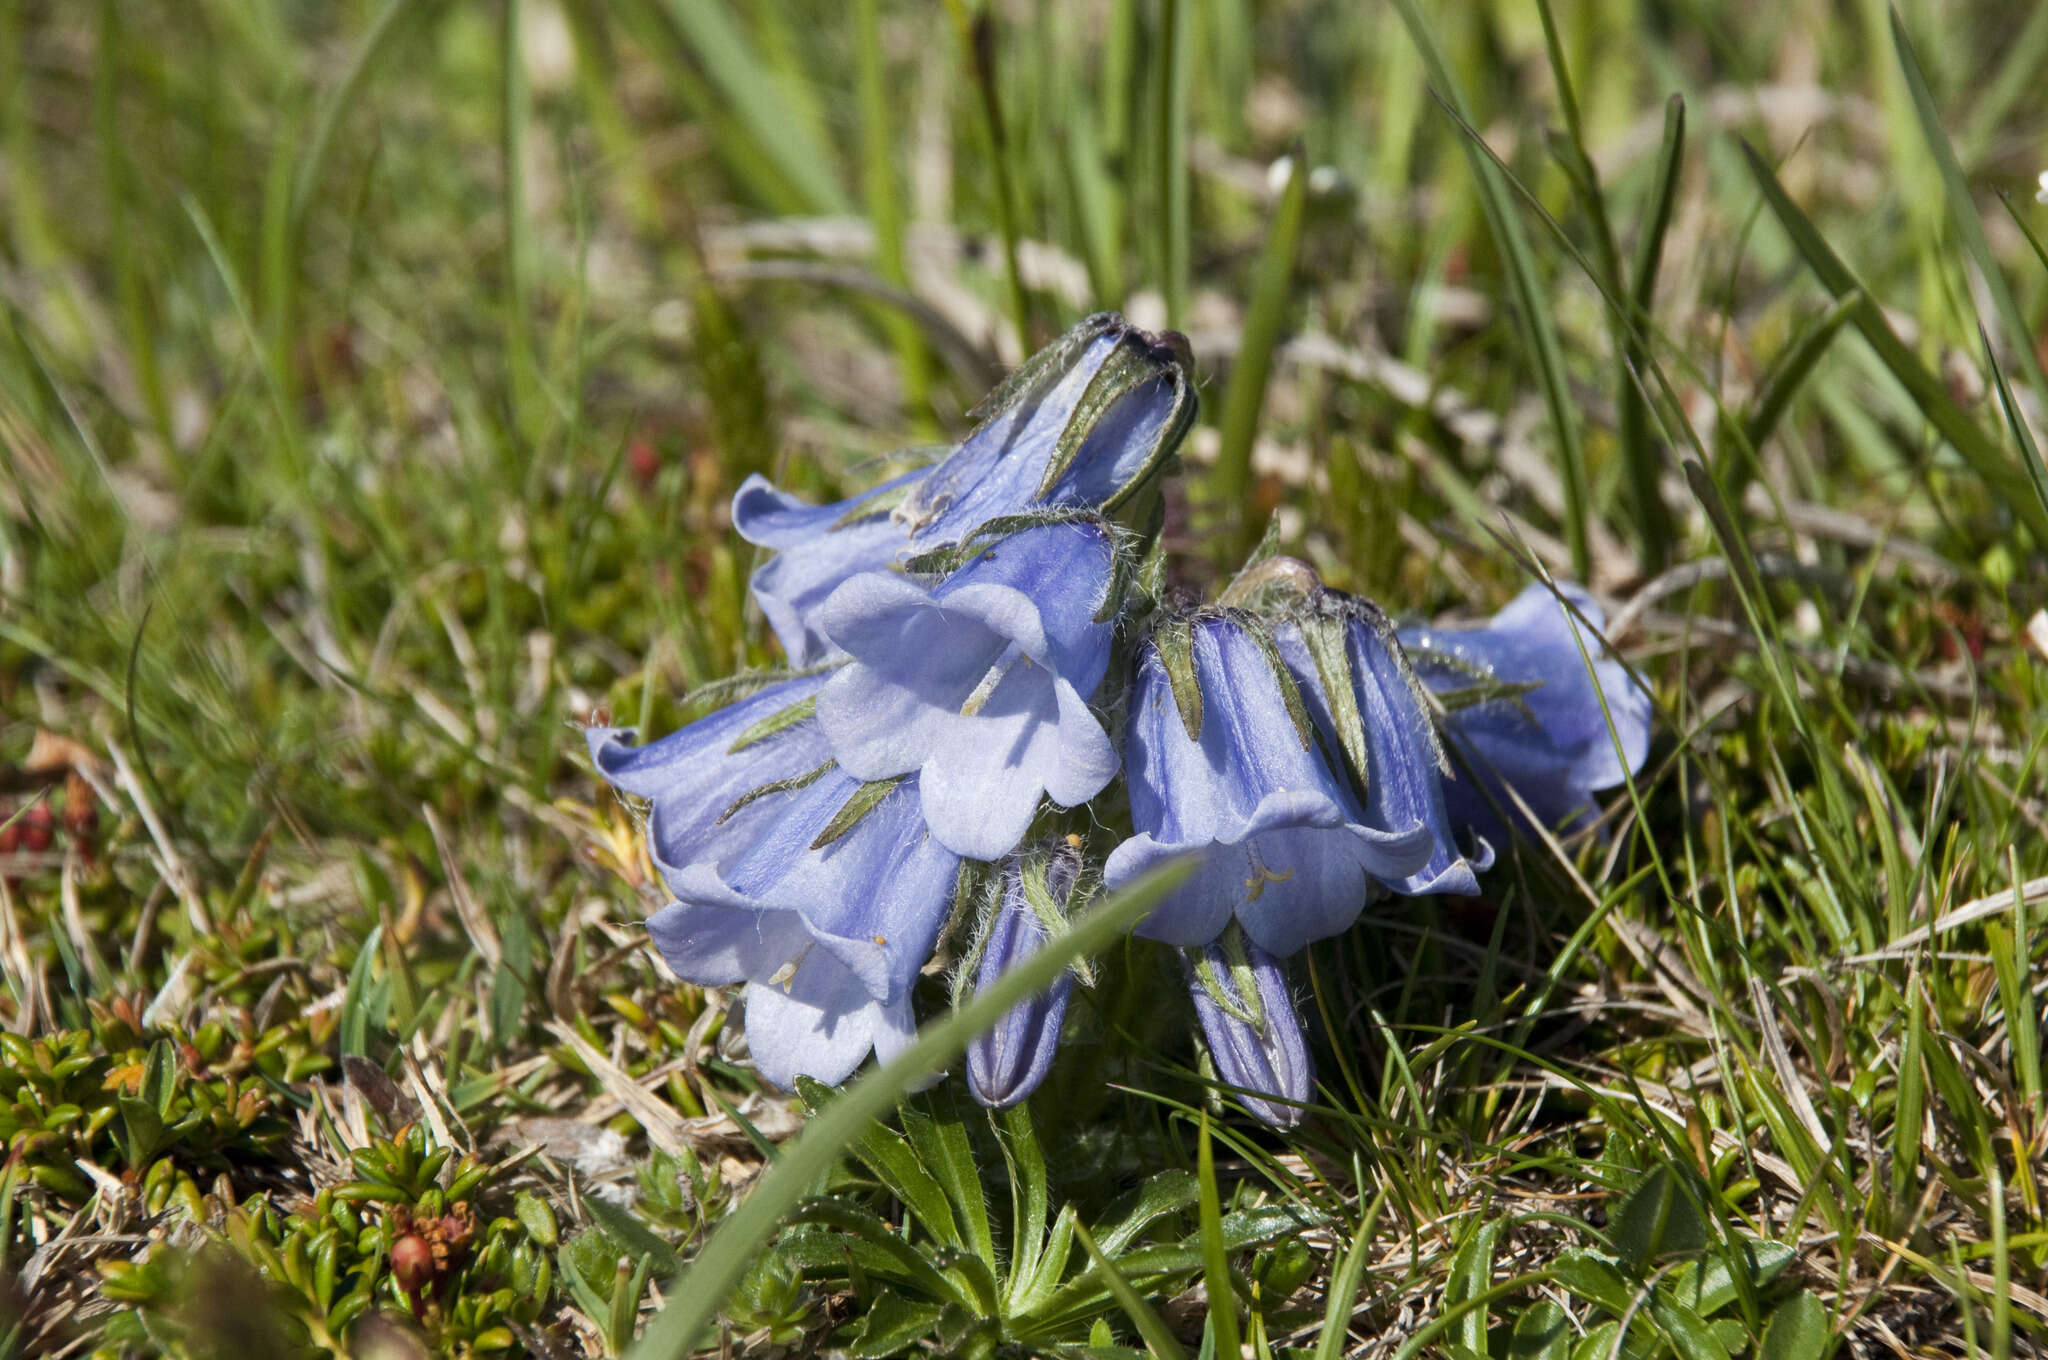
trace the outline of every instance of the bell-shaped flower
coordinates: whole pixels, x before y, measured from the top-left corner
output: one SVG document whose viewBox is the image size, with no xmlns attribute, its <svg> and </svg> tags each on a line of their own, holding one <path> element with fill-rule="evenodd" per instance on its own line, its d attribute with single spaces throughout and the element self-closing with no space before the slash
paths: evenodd
<svg viewBox="0 0 2048 1360">
<path fill-rule="evenodd" d="M 893 478 L 847 501 L 813 506 L 779 490 L 758 474 L 750 475 L 736 493 L 730 510 L 734 526 L 745 541 L 776 550 L 776 555 L 752 574 L 751 591 L 793 666 L 805 666 L 817 661 L 827 648 L 809 621 L 826 597 L 851 574 L 885 567 L 903 550 L 907 537 L 888 512 L 932 469 L 924 468 Z"/>
<path fill-rule="evenodd" d="M 1622 784 L 1646 758 L 1653 704 L 1649 694 L 1597 638 L 1605 620 L 1596 602 L 1581 587 L 1561 582 L 1556 595 L 1540 584 L 1529 586 L 1482 627 L 1414 627 L 1402 630 L 1400 638 L 1420 677 L 1448 709 L 1445 726 L 1451 745 L 1485 792 L 1465 779 L 1450 788 L 1452 817 L 1496 835 L 1505 831 L 1494 806 L 1522 820 L 1506 790 L 1511 787 L 1538 821 L 1550 828 L 1576 826 L 1589 818 L 1595 793 Z"/>
<path fill-rule="evenodd" d="M 720 815 L 751 791 L 798 778 L 829 761 L 829 749 L 809 712 L 825 676 L 801 676 L 769 685 L 645 746 L 628 744 L 631 730 L 598 726 L 585 729 L 590 755 L 599 772 L 620 791 L 651 801 L 650 842 L 656 861 L 677 865 L 720 857 L 724 843 L 745 844 L 749 834 L 744 821 L 737 825 Z"/>
<path fill-rule="evenodd" d="M 1239 1090 L 1238 1100 L 1259 1120 L 1277 1129 L 1290 1129 L 1302 1120 L 1305 1105 L 1314 1097 L 1314 1067 L 1280 960 L 1256 946 L 1228 939 L 1188 952 L 1189 989 L 1219 1079 Z"/>
<path fill-rule="evenodd" d="M 986 924 L 975 986 L 977 991 L 987 989 L 1012 968 L 1033 956 L 1060 926 L 1081 864 L 1078 850 L 1064 846 L 1050 853 L 1012 855 L 1001 866 L 994 913 Z M 967 1048 L 967 1070 L 971 1091 L 981 1104 L 1000 1109 L 1025 1100 L 1045 1079 L 1056 1051 L 1075 974 L 1068 969 L 1047 989 L 1010 1009 L 994 1028 L 976 1037 Z"/>
<path fill-rule="evenodd" d="M 904 475 L 849 501 L 812 507 L 778 490 L 758 476 L 750 477 L 733 499 L 733 527 L 745 540 L 778 551 L 752 578 L 753 592 L 793 664 L 807 665 L 831 649 L 816 619 L 820 606 L 838 584 L 855 573 L 885 569 L 910 554 L 969 539 L 982 525 L 1039 507 L 1115 508 L 1166 462 L 1194 417 L 1193 386 L 1181 356 L 1170 343 L 1136 330 L 1114 314 L 1101 314 L 1082 322 L 1030 360 L 984 404 L 977 429 L 935 466 Z"/>
<path fill-rule="evenodd" d="M 1413 874 L 1383 880 L 1401 894 L 1477 895 L 1476 873 L 1490 867 L 1493 851 L 1482 840 L 1469 860 L 1460 848 L 1447 812 L 1443 778 L 1448 772 L 1416 675 L 1407 665 L 1386 615 L 1366 601 L 1324 590 L 1305 610 L 1276 630 L 1276 639 L 1327 750 L 1340 755 L 1356 791 L 1362 790 L 1363 824 L 1386 832 L 1421 825 L 1429 831 L 1430 856 Z"/>
<path fill-rule="evenodd" d="M 1116 576 L 1113 531 L 1097 520 L 1070 520 L 1029 527 L 993 543 L 932 587 L 892 573 L 867 573 L 846 581 L 827 602 L 819 618 L 828 638 L 853 659 L 830 677 L 818 694 L 817 721 L 843 771 L 870 781 L 917 771 L 925 821 L 945 848 L 971 858 L 996 861 L 1021 842 L 1043 795 L 1069 808 L 1088 801 L 1115 776 L 1116 750 L 1088 702 L 1106 672 L 1113 627 L 1099 615 Z"/>
<path fill-rule="evenodd" d="M 748 844 L 714 859 L 661 867 L 676 900 L 648 920 L 649 933 L 673 972 L 700 985 L 747 984 L 744 1025 L 757 1068 L 772 1083 L 787 1089 L 799 1073 L 832 1084 L 848 1077 L 872 1048 L 886 1058 L 907 1043 L 912 1033 L 910 991 L 952 907 L 960 861 L 925 833 L 913 784 L 866 785 L 833 768 L 793 789 L 768 791 L 733 812 L 749 834 Z"/>
<path fill-rule="evenodd" d="M 1260 624 L 1228 615 L 1212 615 L 1165 625 L 1142 650 L 1129 700 L 1125 750 L 1134 836 L 1112 851 L 1104 870 L 1109 886 L 1120 886 L 1165 861 L 1193 853 L 1200 862 L 1138 929 L 1139 934 L 1187 948 L 1211 943 L 1234 918 L 1258 947 L 1281 957 L 1348 927 L 1365 905 L 1370 881 L 1400 882 L 1419 871 L 1432 856 L 1433 836 L 1425 824 L 1386 828 L 1368 826 L 1347 782 L 1332 773 L 1292 679 Z"/>
</svg>

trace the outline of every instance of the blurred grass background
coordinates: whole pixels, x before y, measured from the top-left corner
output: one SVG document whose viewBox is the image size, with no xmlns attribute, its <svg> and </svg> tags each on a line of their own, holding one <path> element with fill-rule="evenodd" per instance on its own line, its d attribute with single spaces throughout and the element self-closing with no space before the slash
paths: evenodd
<svg viewBox="0 0 2048 1360">
<path fill-rule="evenodd" d="M 972 1272 L 881 1157 L 833 1173 L 842 1215 L 764 1250 L 726 1313 L 734 1348 L 987 1354 L 999 1347 L 1520 1356 L 2034 1354 L 2048 1326 L 2040 1040 L 2043 854 L 2044 410 L 2048 9 L 1980 3 L 1600 4 L 1114 0 L 1053 4 L 671 0 L 0 2 L 0 797 L 0 1131 L 0 1345 L 11 1354 L 620 1354 L 677 1268 L 796 1124 L 723 1034 L 724 997 L 666 981 L 633 923 L 657 897 L 629 815 L 599 795 L 574 728 L 599 710 L 664 731 L 693 687 L 772 657 L 724 506 L 749 471 L 824 498 L 863 484 L 892 450 L 947 441 L 1001 373 L 1072 320 L 1106 306 L 1191 336 L 1205 402 L 1167 532 L 1181 579 L 1202 588 L 1274 522 L 1284 547 L 1400 615 L 1490 611 L 1538 565 L 1589 581 L 1660 702 L 1664 736 L 1600 842 L 1525 849 L 1474 903 L 1399 903 L 1312 957 L 1328 1108 L 1282 1140 L 1224 1113 L 1146 950 L 1114 957 L 1044 1098 L 1060 1147 L 1037 1184 L 1116 1253 L 1154 1243 L 1126 1277 L 1075 1252 L 1061 1307 L 978 1326 L 898 1253 L 877 1264 L 869 1221 L 939 1272 Z M 947 1192 L 1029 1221 L 1026 1132 L 930 1096 L 905 1106 L 913 1162 L 960 1154 Z M 1118 1195 L 1168 1172 L 1188 1179 L 1126 1238 L 1102 1227 Z M 435 1252 L 411 1289 L 401 1242 Z"/>
</svg>

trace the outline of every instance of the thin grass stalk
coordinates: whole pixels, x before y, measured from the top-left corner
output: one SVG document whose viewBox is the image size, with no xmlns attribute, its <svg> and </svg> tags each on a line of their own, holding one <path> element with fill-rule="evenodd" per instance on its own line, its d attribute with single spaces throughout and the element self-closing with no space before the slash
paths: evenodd
<svg viewBox="0 0 2048 1360">
<path fill-rule="evenodd" d="M 1440 97 L 1466 130 L 1463 144 L 1490 231 L 1502 256 L 1517 315 L 1535 365 L 1554 438 L 1564 504 L 1564 534 L 1576 576 L 1589 580 L 1591 567 L 1587 519 L 1589 514 L 1584 451 L 1564 369 L 1563 355 L 1545 287 L 1537 275 L 1535 263 L 1512 200 L 1506 173 L 1477 140 L 1468 103 L 1417 0 L 1394 0 Z"/>
<path fill-rule="evenodd" d="M 1076 957 L 1101 951 L 1151 911 L 1186 874 L 1186 866 L 1171 866 L 1134 884 L 1073 921 L 1067 933 L 1044 946 L 961 1007 L 922 1029 L 916 1040 L 897 1057 L 853 1083 L 783 1148 L 774 1169 L 761 1179 L 667 1291 L 670 1302 L 652 1321 L 626 1360 L 678 1360 L 696 1350 L 731 1291 L 789 1213 L 872 1122 L 886 1113 L 912 1085 L 959 1056 L 973 1037 L 992 1027 L 1010 1008 L 1051 984 Z"/>
<path fill-rule="evenodd" d="M 874 232 L 876 270 L 885 281 L 905 293 L 911 290 L 905 262 L 903 206 L 895 166 L 895 127 L 891 113 L 880 21 L 880 0 L 857 0 L 854 10 L 862 148 L 863 189 L 869 218 Z M 931 359 L 914 322 L 897 309 L 880 309 L 885 330 L 897 354 L 904 385 L 905 404 L 921 423 L 929 419 Z"/>
<path fill-rule="evenodd" d="M 1297 146 L 1288 177 L 1254 275 L 1252 294 L 1222 403 L 1219 452 L 1213 476 L 1216 500 L 1226 517 L 1235 517 L 1235 534 L 1224 539 L 1226 550 L 1233 558 L 1250 549 L 1260 531 L 1248 507 L 1252 453 L 1275 351 L 1286 313 L 1305 211 L 1307 168 L 1301 149 Z"/>
<path fill-rule="evenodd" d="M 1184 329 L 1187 316 L 1190 261 L 1190 188 L 1188 159 L 1189 69 L 1192 61 L 1189 7 L 1193 0 L 1159 0 L 1159 48 L 1155 71 L 1154 152 L 1156 187 L 1159 283 L 1170 328 Z"/>
</svg>

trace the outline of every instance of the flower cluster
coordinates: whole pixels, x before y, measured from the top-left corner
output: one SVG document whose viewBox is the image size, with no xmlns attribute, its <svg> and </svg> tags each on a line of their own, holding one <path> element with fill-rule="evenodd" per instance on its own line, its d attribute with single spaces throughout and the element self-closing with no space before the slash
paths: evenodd
<svg viewBox="0 0 2048 1360">
<path fill-rule="evenodd" d="M 1282 961 L 1350 926 L 1375 894 L 1472 894 L 1509 826 L 1582 822 L 1593 792 L 1622 782 L 1645 755 L 1649 696 L 1599 644 L 1599 611 L 1582 591 L 1533 588 L 1484 628 L 1397 632 L 1377 606 L 1323 587 L 1304 564 L 1272 557 L 1245 569 L 1213 606 L 1164 604 L 1160 488 L 1194 415 L 1193 382 L 1179 337 L 1152 337 L 1107 314 L 1087 320 L 1028 363 L 987 402 L 976 429 L 938 461 L 839 504 L 811 506 L 751 477 L 732 504 L 736 532 L 775 554 L 751 578 L 753 595 L 794 668 L 664 739 L 641 746 L 613 727 L 588 730 L 592 761 L 614 787 L 649 803 L 649 851 L 675 900 L 647 921 L 653 942 L 676 974 L 699 985 L 744 986 L 744 1028 L 756 1069 L 775 1085 L 846 1079 L 871 1051 L 886 1059 L 914 1033 L 912 992 L 952 923 L 956 998 L 995 980 L 1060 934 L 1077 905 L 1169 861 L 1193 865 L 1137 933 L 1177 949 L 1216 1072 L 1267 1123 L 1291 1124 L 1314 1095 L 1312 1065 Z M 966 1072 L 976 1097 L 998 1107 L 1025 1098 L 1047 1075 L 1083 962 L 972 1045 Z"/>
</svg>

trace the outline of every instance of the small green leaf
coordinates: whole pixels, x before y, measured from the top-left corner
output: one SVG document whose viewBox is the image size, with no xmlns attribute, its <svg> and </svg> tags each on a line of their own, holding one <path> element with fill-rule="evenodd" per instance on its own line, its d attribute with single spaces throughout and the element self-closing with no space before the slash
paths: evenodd
<svg viewBox="0 0 2048 1360">
<path fill-rule="evenodd" d="M 552 1208 L 539 1196 L 529 1191 L 519 1193 L 514 1201 L 515 1214 L 531 1239 L 542 1247 L 553 1248 L 558 1244 L 559 1230 L 557 1220 Z"/>
<path fill-rule="evenodd" d="M 962 1225 L 962 1246 L 992 1268 L 997 1260 L 984 1189 L 968 1135 L 951 1090 L 929 1093 L 916 1102 L 906 1101 L 901 1108 L 901 1117 L 911 1145 L 945 1191 Z"/>
<path fill-rule="evenodd" d="M 1765 1328 L 1758 1349 L 1758 1360 L 1820 1360 L 1825 1353 L 1830 1339 L 1830 1330 L 1823 1305 L 1810 1291 L 1801 1291 L 1777 1307 Z"/>
<path fill-rule="evenodd" d="M 1718 1337 L 1694 1311 L 1660 1294 L 1649 1303 L 1652 1315 L 1664 1330 L 1680 1360 L 1730 1360 L 1727 1350 Z"/>
<path fill-rule="evenodd" d="M 1483 1296 L 1491 1284 L 1494 1253 L 1503 1225 L 1497 1220 L 1483 1225 L 1462 1246 L 1453 1259 L 1444 1291 L 1443 1306 L 1446 1316 L 1456 1316 L 1450 1335 L 1457 1344 L 1482 1357 L 1487 1354 L 1487 1307 L 1471 1302 Z"/>
<path fill-rule="evenodd" d="M 168 1118 L 173 1097 L 176 1062 L 173 1047 L 167 1039 L 160 1038 L 152 1044 L 146 1059 L 139 1094 L 141 1100 L 152 1107 L 160 1117 Z"/>
<path fill-rule="evenodd" d="M 1659 1288 L 1704 1317 L 1710 1317 L 1736 1300 L 1740 1292 L 1734 1278 L 1734 1257 L 1725 1245 L 1718 1244 L 1704 1260 L 1680 1262 L 1662 1282 Z M 1743 1257 L 1741 1266 L 1752 1288 L 1762 1288 L 1776 1278 L 1797 1257 L 1794 1249 L 1782 1243 L 1742 1237 L 1733 1250 Z"/>
<path fill-rule="evenodd" d="M 588 1195 L 583 1198 L 584 1208 L 637 1263 L 648 1263 L 665 1274 L 672 1274 L 680 1265 L 672 1247 L 657 1236 L 635 1216 L 600 1196 Z"/>
<path fill-rule="evenodd" d="M 868 1304 L 854 1336 L 845 1343 L 844 1350 L 856 1360 L 874 1360 L 915 1351 L 915 1343 L 930 1334 L 944 1309 L 940 1303 L 907 1301 L 892 1290 L 884 1290 Z"/>
<path fill-rule="evenodd" d="M 1531 1305 L 1515 1320 L 1509 1337 L 1508 1354 L 1511 1360 L 1566 1360 L 1573 1334 L 1569 1319 L 1562 1309 L 1546 1298 Z"/>
<path fill-rule="evenodd" d="M 1550 1267 L 1556 1279 L 1576 1297 L 1595 1303 L 1619 1317 L 1629 1310 L 1634 1291 L 1612 1260 L 1601 1254 L 1587 1249 L 1570 1249 L 1560 1254 Z"/>
<path fill-rule="evenodd" d="M 1004 1151 L 1010 1163 L 1013 1192 L 1017 1198 L 1008 1300 L 1012 1308 L 1017 1307 L 1020 1293 L 1029 1289 L 1038 1271 L 1038 1256 L 1046 1244 L 1046 1228 L 1050 1212 L 1047 1169 L 1027 1102 L 1020 1102 L 1003 1109 L 998 1116 L 1004 1135 Z"/>
<path fill-rule="evenodd" d="M 1623 1199 L 1612 1215 L 1611 1237 L 1623 1265 L 1638 1271 L 1663 1253 L 1696 1250 L 1705 1242 L 1705 1226 L 1689 1196 L 1678 1185 L 1676 1176 L 1668 1164 L 1660 1164 L 1649 1172 L 1641 1183 Z"/>
</svg>

